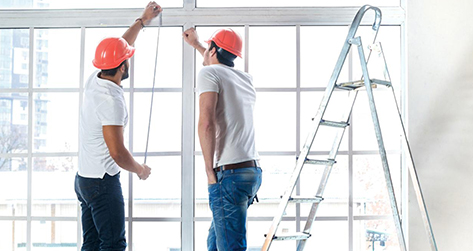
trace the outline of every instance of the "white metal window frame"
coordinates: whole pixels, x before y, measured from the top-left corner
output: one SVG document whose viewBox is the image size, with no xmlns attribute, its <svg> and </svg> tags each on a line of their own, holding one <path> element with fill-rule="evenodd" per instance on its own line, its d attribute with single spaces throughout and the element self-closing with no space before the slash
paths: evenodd
<svg viewBox="0 0 473 251">
<path fill-rule="evenodd" d="M 103 27 L 127 27 L 141 13 L 142 9 L 89 9 L 85 10 L 0 10 L 0 29 L 23 28 L 29 29 L 30 38 L 29 65 L 29 81 L 28 88 L 20 89 L 0 89 L 0 93 L 29 93 L 28 114 L 28 153 L 0 154 L 0 158 L 28 157 L 27 175 L 28 187 L 26 216 L 0 216 L 0 220 L 22 220 L 27 222 L 27 251 L 31 251 L 31 221 L 80 221 L 80 209 L 78 205 L 77 217 L 32 217 L 32 166 L 34 157 L 54 157 L 77 156 L 77 153 L 33 153 L 33 94 L 43 92 L 64 92 L 79 93 L 79 103 L 82 102 L 84 79 L 84 70 L 85 32 L 86 28 Z M 296 151 L 280 152 L 261 152 L 260 155 L 285 155 L 295 156 L 300 149 L 300 93 L 306 91 L 324 91 L 324 88 L 301 88 L 300 83 L 300 27 L 305 25 L 316 26 L 332 26 L 349 25 L 358 8 L 351 7 L 297 8 L 196 8 L 195 0 L 184 0 L 183 8 L 166 8 L 163 13 L 163 26 L 188 28 L 198 26 L 211 26 L 236 25 L 245 27 L 245 48 L 249 47 L 249 26 L 296 26 L 296 73 L 296 88 L 256 88 L 260 92 L 296 92 Z M 182 88 L 159 88 L 159 92 L 182 92 L 182 145 L 181 152 L 153 152 L 148 156 L 171 156 L 182 155 L 182 175 L 181 218 L 132 217 L 133 209 L 132 176 L 130 172 L 129 185 L 128 242 L 133 243 L 133 222 L 181 222 L 181 251 L 194 251 L 194 227 L 196 221 L 207 221 L 211 218 L 195 217 L 194 208 L 194 158 L 201 153 L 195 151 L 195 95 L 194 91 L 195 75 L 195 52 L 193 48 L 183 44 L 183 69 Z M 34 30 L 38 28 L 81 28 L 80 84 L 79 88 L 33 88 Z M 383 25 L 401 26 L 401 103 L 404 119 L 407 119 L 407 79 L 406 10 L 407 0 L 401 0 L 400 7 L 382 7 Z M 353 201 L 353 155 L 376 154 L 376 151 L 354 151 L 350 142 L 349 149 L 339 154 L 349 155 L 349 211 L 347 217 L 318 217 L 317 220 L 330 221 L 349 221 L 349 251 L 353 250 L 353 220 L 391 219 L 386 216 L 354 216 L 351 206 Z M 133 121 L 134 92 L 151 92 L 150 88 L 134 88 L 133 63 L 130 72 L 130 88 L 125 89 L 130 96 L 130 121 Z M 403 164 L 402 187 L 402 212 L 403 222 L 407 222 L 408 177 Z M 285 221 L 303 221 L 306 217 L 301 217 L 299 206 L 295 217 L 286 217 Z M 133 123 L 129 124 L 130 133 L 129 148 L 133 153 Z M 271 221 L 272 217 L 250 217 L 249 221 Z M 80 245 L 82 238 L 80 224 L 77 224 L 77 238 Z M 245 53 L 245 71 L 248 71 L 248 48 Z M 404 232 L 408 237 L 407 224 L 403 224 Z M 348 135 L 351 141 L 352 134 L 351 127 Z M 143 153 L 134 153 L 135 156 L 143 156 Z M 151 26 L 157 26 L 156 20 Z M 132 244 L 127 249 L 132 251 Z M 300 191 L 298 186 L 296 192 Z"/>
</svg>

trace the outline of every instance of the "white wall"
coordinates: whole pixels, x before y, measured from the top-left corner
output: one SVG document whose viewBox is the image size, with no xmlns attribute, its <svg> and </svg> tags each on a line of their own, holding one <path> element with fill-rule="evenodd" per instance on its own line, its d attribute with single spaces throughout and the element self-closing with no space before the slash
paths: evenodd
<svg viewBox="0 0 473 251">
<path fill-rule="evenodd" d="M 473 250 L 473 89 L 473 0 L 416 0 L 408 1 L 408 58 L 409 132 L 411 144 L 437 240 L 439 250 L 448 251 Z M 410 189 L 410 251 L 430 250 L 412 189 Z"/>
</svg>

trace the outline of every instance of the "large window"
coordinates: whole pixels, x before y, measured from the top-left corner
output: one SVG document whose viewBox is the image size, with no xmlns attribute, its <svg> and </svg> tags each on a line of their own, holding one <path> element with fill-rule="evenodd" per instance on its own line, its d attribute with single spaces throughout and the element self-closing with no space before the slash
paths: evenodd
<svg viewBox="0 0 473 251">
<path fill-rule="evenodd" d="M 363 0 L 365 1 L 357 0 L 321 0 L 317 1 L 311 0 L 296 0 L 292 1 L 276 0 L 269 1 L 261 0 L 247 0 L 231 1 L 209 0 L 197 0 L 197 6 L 200 7 L 311 7 L 334 6 L 357 6 L 365 4 L 369 4 L 379 6 L 398 6 L 401 0 Z"/>
<path fill-rule="evenodd" d="M 346 35 L 351 17 L 334 17 L 330 25 L 315 18 L 312 22 L 283 21 L 271 24 L 247 23 L 220 15 L 218 10 L 233 6 L 235 12 L 249 10 L 254 7 L 348 6 L 362 3 L 349 1 L 322 1 L 313 6 L 312 1 L 294 1 L 289 4 L 277 1 L 242 1 L 176 0 L 163 3 L 164 7 L 174 7 L 170 25 L 161 26 L 151 129 L 147 163 L 153 168 L 149 180 L 143 181 L 123 170 L 121 176 L 127 221 L 126 228 L 130 251 L 153 250 L 205 250 L 207 233 L 211 221 L 203 159 L 197 135 L 198 97 L 194 89 L 196 76 L 202 67 L 202 57 L 183 42 L 181 34 L 186 27 L 195 26 L 202 42 L 220 28 L 231 28 L 242 34 L 244 57 L 235 61 L 235 68 L 248 72 L 253 76 L 257 94 L 255 117 L 256 139 L 263 169 L 263 184 L 258 194 L 259 202 L 252 205 L 248 213 L 248 250 L 259 250 L 273 218 L 309 129 L 312 118 L 316 113 Z M 74 178 L 77 170 L 79 115 L 85 81 L 96 71 L 91 63 L 96 45 L 105 37 L 122 35 L 130 23 L 118 23 L 112 27 L 87 24 L 87 13 L 81 10 L 80 22 L 57 24 L 53 27 L 13 27 L 0 29 L 0 191 L 0 250 L 79 250 L 81 242 L 80 211 L 73 187 Z M 321 205 L 306 249 L 363 251 L 368 250 L 398 250 L 398 244 L 369 108 L 365 91 L 359 91 L 350 126 L 344 138 Z M 143 161 L 147 134 L 158 27 L 148 27 L 140 33 L 135 45 L 136 52 L 130 63 L 130 78 L 122 83 L 130 120 L 125 133 L 125 144 L 139 161 Z M 399 207 L 406 202 L 401 200 L 403 169 L 391 91 L 380 87 L 374 90 Z M 391 25 L 382 27 L 377 39 L 382 43 L 398 100 L 404 98 L 402 90 L 403 21 L 403 15 L 388 16 Z M 109 8 L 112 1 L 70 3 L 62 1 L 33 1 L 27 6 L 18 4 L 26 1 L 11 1 L 0 8 Z M 295 232 L 303 229 L 310 206 L 290 204 L 279 228 L 281 232 Z M 311 196 L 316 192 L 323 168 L 305 169 L 296 190 L 297 194 Z M 311 158 L 322 158 L 328 154 L 334 135 L 332 130 L 321 130 L 310 154 Z M 360 79 L 361 75 L 357 54 L 356 50 L 348 58 L 338 82 Z M 113 8 L 142 8 L 147 2 L 113 1 Z M 272 250 L 295 250 L 295 241 L 274 243 Z M 338 91 L 332 97 L 333 103 L 344 102 L 348 92 Z M 383 6 L 399 6 L 399 1 L 370 1 Z M 328 108 L 328 117 L 343 110 L 338 104 Z M 360 28 L 360 34 L 367 38 L 371 35 L 368 26 Z M 204 16 L 211 16 L 222 21 L 222 26 L 217 26 Z M 192 13 L 196 10 L 202 11 L 198 16 Z M 294 13 L 297 8 L 286 8 Z"/>
<path fill-rule="evenodd" d="M 103 0 L 99 1 L 89 0 L 84 0 L 75 2 L 71 1 L 55 0 L 6 0 L 1 2 L 0 3 L 0 8 L 25 9 L 81 9 L 85 8 L 89 9 L 104 8 L 143 8 L 150 1 L 146 0 L 137 0 L 133 1 L 119 0 Z M 166 1 L 159 1 L 159 4 L 163 7 L 183 7 L 183 0 L 168 0 Z"/>
</svg>

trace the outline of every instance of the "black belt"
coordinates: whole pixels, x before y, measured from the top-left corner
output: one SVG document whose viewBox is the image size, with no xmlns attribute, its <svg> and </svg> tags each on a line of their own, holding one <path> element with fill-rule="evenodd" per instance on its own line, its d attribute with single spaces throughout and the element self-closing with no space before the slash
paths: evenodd
<svg viewBox="0 0 473 251">
<path fill-rule="evenodd" d="M 239 162 L 241 163 L 236 163 L 232 164 L 224 165 L 214 168 L 215 173 L 216 172 L 218 172 L 221 170 L 230 170 L 243 168 L 254 167 L 259 167 L 259 164 L 257 160 L 248 160 L 250 161 Z"/>
</svg>

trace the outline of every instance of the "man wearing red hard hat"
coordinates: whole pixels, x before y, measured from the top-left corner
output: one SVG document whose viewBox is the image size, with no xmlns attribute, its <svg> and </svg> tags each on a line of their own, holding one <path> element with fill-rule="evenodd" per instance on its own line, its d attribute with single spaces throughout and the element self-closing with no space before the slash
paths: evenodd
<svg viewBox="0 0 473 251">
<path fill-rule="evenodd" d="M 124 143 L 123 131 L 128 121 L 128 116 L 121 81 L 128 78 L 129 59 L 133 56 L 136 49 L 129 45 L 134 44 L 140 30 L 159 14 L 163 10 L 156 2 L 150 2 L 146 7 L 141 17 L 137 19 L 121 37 L 104 38 L 97 47 L 93 65 L 99 69 L 90 76 L 85 86 L 83 102 L 81 109 L 79 134 L 80 136 L 78 170 L 75 180 L 75 190 L 81 205 L 82 216 L 83 244 L 81 250 L 86 251 L 111 250 L 126 250 L 124 201 L 120 181 L 120 168 L 136 173 L 140 179 L 144 180 L 148 178 L 151 170 L 147 165 L 136 162 L 130 152 L 125 148 Z"/>
<path fill-rule="evenodd" d="M 197 79 L 197 91 L 199 95 L 199 102 L 200 112 L 198 126 L 198 132 L 202 149 L 208 181 L 209 202 L 213 217 L 207 241 L 207 247 L 209 251 L 242 251 L 247 249 L 246 238 L 246 222 L 247 208 L 251 205 L 262 182 L 262 171 L 258 162 L 259 156 L 255 146 L 255 135 L 253 121 L 253 112 L 256 99 L 256 94 L 252 81 L 252 77 L 248 74 L 233 68 L 235 58 L 241 57 L 242 39 L 236 32 L 230 29 L 219 30 L 207 41 L 208 47 L 203 47 L 200 43 L 195 29 L 191 28 L 183 33 L 184 40 L 202 54 L 204 58 L 204 67 L 200 72 Z"/>
</svg>

